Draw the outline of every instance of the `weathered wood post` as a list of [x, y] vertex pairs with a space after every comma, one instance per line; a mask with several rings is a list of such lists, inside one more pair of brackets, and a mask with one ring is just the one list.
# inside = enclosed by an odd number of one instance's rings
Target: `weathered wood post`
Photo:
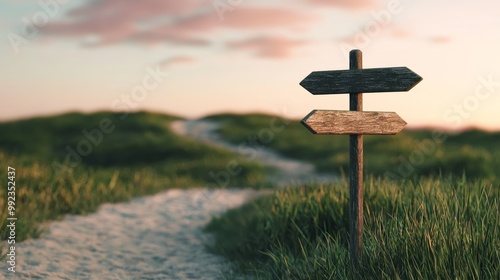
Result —
[[[360, 260], [361, 262], [363, 242], [362, 244], [363, 222], [363, 134], [352, 134], [349, 136], [350, 144], [350, 198], [349, 204], [350, 226], [350, 250], [351, 262], [357, 270]], [[350, 99], [350, 111], [363, 111], [363, 98], [362, 93], [351, 92], [349, 95]], [[362, 69], [362, 54], [360, 50], [351, 50], [349, 54], [350, 56], [350, 70]]]
[[362, 257], [363, 242], [362, 238], [363, 228], [363, 134], [370, 134], [386, 135], [399, 133], [407, 124], [395, 112], [368, 112], [362, 111], [362, 92], [380, 92], [387, 91], [392, 92], [409, 90], [423, 79], [406, 67], [362, 69], [362, 54], [360, 50], [351, 50], [350, 55], [350, 70], [320, 71], [314, 71], [299, 84], [313, 94], [331, 94], [348, 93], [350, 101], [350, 111], [318, 110], [312, 111], [300, 122], [314, 134], [338, 134], [349, 135], [350, 145], [350, 195], [349, 202], [350, 252], [351, 262], [355, 272], [358, 272]]

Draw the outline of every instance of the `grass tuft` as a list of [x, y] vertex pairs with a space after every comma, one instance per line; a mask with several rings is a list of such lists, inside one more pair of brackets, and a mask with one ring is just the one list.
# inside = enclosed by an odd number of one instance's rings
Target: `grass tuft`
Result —
[[364, 195], [364, 253], [360, 277], [353, 277], [350, 268], [348, 249], [349, 228], [348, 223], [348, 188], [347, 184], [331, 185], [314, 185], [283, 189], [254, 201], [212, 220], [205, 230], [215, 233], [216, 239], [212, 251], [227, 256], [238, 263], [243, 271], [254, 274], [261, 279], [497, 279], [500, 274], [500, 224], [499, 189], [490, 183], [470, 180], [432, 179], [423, 179], [416, 183], [407, 181], [400, 184], [372, 177], [367, 180]]

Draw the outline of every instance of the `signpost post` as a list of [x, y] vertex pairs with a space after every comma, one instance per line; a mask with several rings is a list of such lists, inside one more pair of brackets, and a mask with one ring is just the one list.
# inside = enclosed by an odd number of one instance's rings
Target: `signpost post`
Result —
[[326, 71], [314, 71], [299, 84], [313, 94], [331, 94], [348, 93], [350, 101], [350, 111], [328, 111], [314, 110], [300, 122], [314, 134], [349, 134], [350, 150], [350, 198], [349, 205], [350, 243], [349, 247], [352, 266], [357, 271], [361, 262], [363, 245], [362, 241], [363, 221], [363, 134], [376, 134], [380, 135], [395, 134], [402, 130], [406, 124], [395, 112], [362, 112], [362, 92], [385, 92], [408, 91], [423, 79], [420, 76], [405, 67], [362, 69], [362, 54], [360, 50], [351, 50], [350, 55], [350, 65], [349, 70]]

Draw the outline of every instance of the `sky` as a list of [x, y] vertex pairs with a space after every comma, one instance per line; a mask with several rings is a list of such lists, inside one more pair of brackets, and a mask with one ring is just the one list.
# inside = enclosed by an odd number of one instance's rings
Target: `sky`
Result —
[[0, 121], [4, 121], [76, 111], [87, 112], [102, 111], [145, 110], [195, 118], [222, 112], [250, 113], [260, 112], [301, 119], [314, 109], [348, 110], [348, 95], [312, 95], [298, 84], [312, 71], [349, 69], [348, 51], [359, 48], [363, 53], [363, 68], [406, 66], [424, 79], [409, 92], [385, 93], [368, 93], [364, 95], [364, 110], [397, 112], [411, 127], [438, 127], [451, 130], [475, 127], [491, 130], [500, 130], [500, 57], [497, 53], [500, 48], [500, 2], [495, 0], [466, 1], [462, 0], [293, 0], [282, 1], [240, 0], [94, 0], [90, 1], [74, 0], [5, 0], [0, 2], [0, 58], [3, 64], [0, 70], [1, 97], [0, 108]]

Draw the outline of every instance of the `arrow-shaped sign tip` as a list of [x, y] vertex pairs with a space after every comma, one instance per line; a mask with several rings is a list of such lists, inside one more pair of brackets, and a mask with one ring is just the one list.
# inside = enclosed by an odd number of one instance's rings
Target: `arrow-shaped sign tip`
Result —
[[317, 133], [307, 122], [309, 118], [315, 114], [317, 110], [312, 110], [309, 114], [304, 117], [300, 122], [302, 125], [312, 133], [314, 134], [318, 134]]
[[312, 73], [311, 73], [307, 76], [305, 76], [307, 77], [303, 79], [299, 84], [301, 86], [305, 89], [309, 91], [307, 87], [307, 81], [308, 83], [307, 79], [310, 75], [311, 76]]
[[405, 91], [409, 91], [410, 90], [424, 79], [419, 75], [410, 69], [406, 67], [402, 67], [407, 71], [407, 75], [404, 75], [408, 78], [407, 79], [402, 81], [404, 83], [408, 85], [408, 86], [405, 90]]

